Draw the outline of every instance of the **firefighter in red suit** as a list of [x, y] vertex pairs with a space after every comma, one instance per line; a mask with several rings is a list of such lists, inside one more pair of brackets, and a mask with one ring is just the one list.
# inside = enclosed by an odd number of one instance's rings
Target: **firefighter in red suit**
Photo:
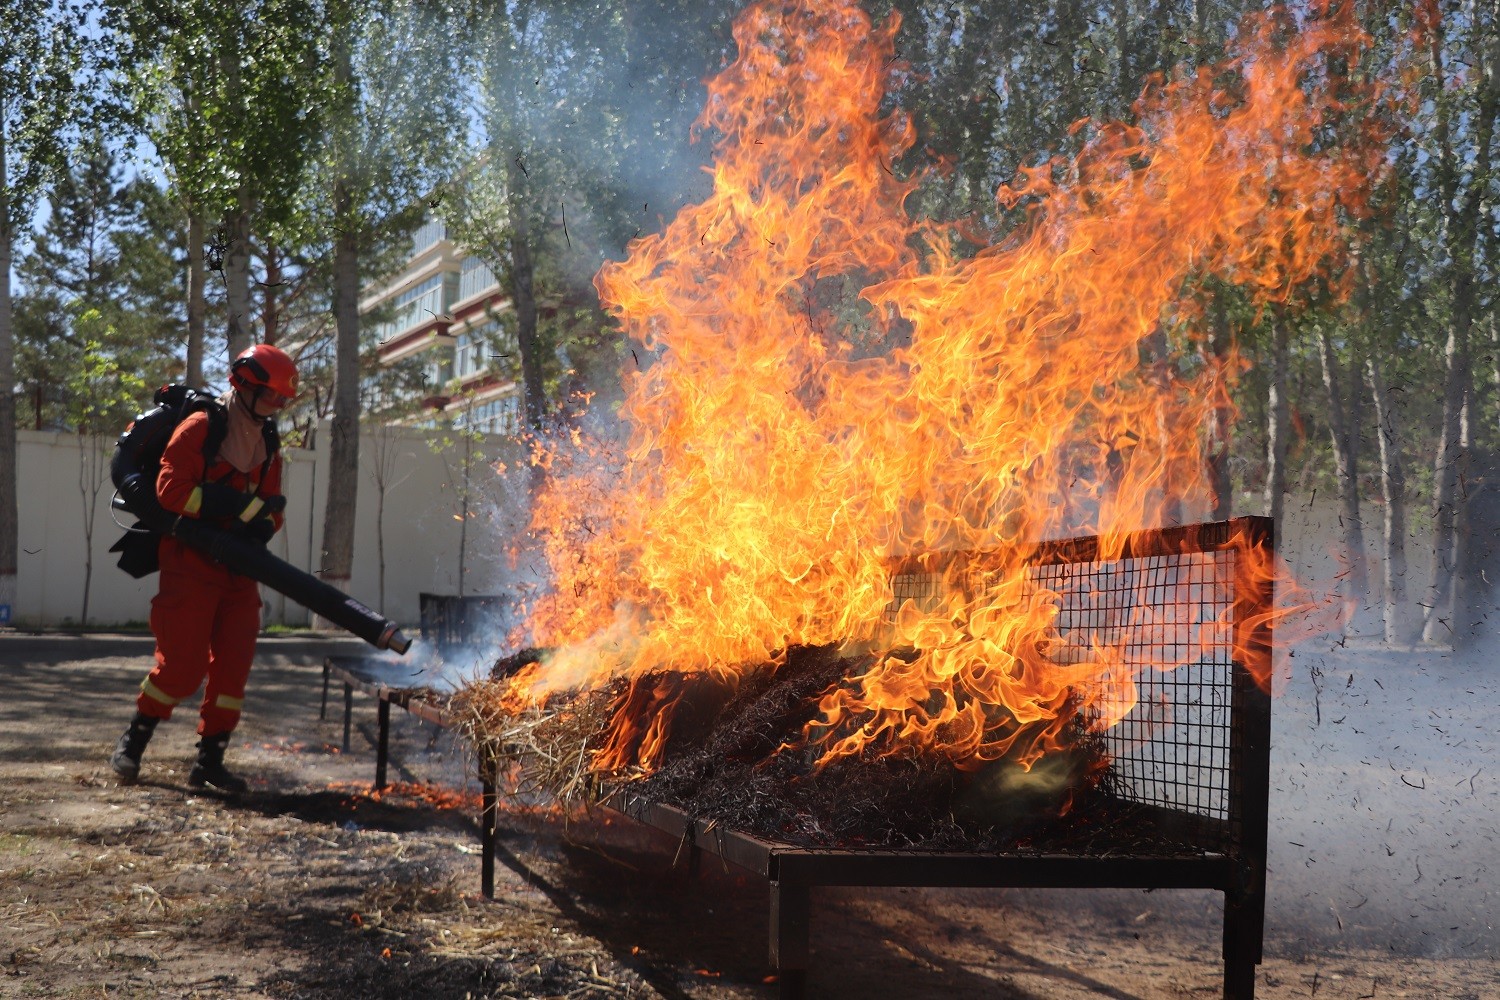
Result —
[[[207, 681], [200, 709], [198, 756], [187, 780], [191, 787], [211, 786], [225, 792], [244, 792], [247, 782], [225, 769], [224, 755], [231, 734], [238, 724], [261, 621], [261, 603], [257, 581], [235, 573], [172, 537], [164, 535], [159, 544], [160, 580], [149, 621], [156, 640], [155, 667], [142, 683], [134, 717], [111, 757], [111, 765], [125, 784], [138, 778], [141, 756], [157, 724]], [[231, 364], [229, 391], [220, 398], [226, 424], [217, 430], [224, 438], [212, 461], [205, 453], [211, 417], [205, 409], [190, 414], [179, 423], [164, 450], [156, 491], [161, 507], [173, 513], [205, 519], [216, 526], [263, 544], [282, 526], [285, 501], [281, 491], [282, 459], [264, 425], [297, 394], [297, 370], [291, 358], [275, 346], [260, 344], [245, 351]]]

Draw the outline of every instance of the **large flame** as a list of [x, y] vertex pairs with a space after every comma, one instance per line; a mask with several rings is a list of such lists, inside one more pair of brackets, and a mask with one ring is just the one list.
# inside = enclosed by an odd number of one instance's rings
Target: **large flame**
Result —
[[[1108, 644], [1058, 656], [1054, 600], [1028, 582], [1021, 559], [1036, 539], [1097, 533], [1107, 555], [1124, 533], [1206, 514], [1205, 427], [1224, 410], [1240, 362], [1203, 350], [1193, 290], [1209, 275], [1244, 286], [1257, 302], [1281, 301], [1314, 279], [1329, 283], [1345, 237], [1338, 221], [1367, 164], [1320, 144], [1325, 115], [1308, 97], [1327, 82], [1328, 54], [1347, 54], [1360, 38], [1346, 17], [1314, 19], [1287, 33], [1269, 19], [1248, 26], [1231, 63], [1150, 88], [1137, 104], [1137, 125], [1078, 123], [1088, 136], [1075, 160], [1038, 166], [998, 193], [1004, 207], [1026, 209], [1024, 224], [978, 255], [959, 255], [953, 228], [909, 217], [904, 202], [919, 181], [894, 174], [915, 133], [902, 112], [881, 117], [898, 19], [877, 26], [852, 2], [768, 0], [748, 8], [735, 25], [739, 58], [711, 82], [700, 129], [716, 137], [712, 195], [599, 273], [597, 288], [645, 359], [627, 385], [628, 448], [617, 464], [555, 464], [532, 521], [555, 576], [555, 591], [532, 611], [531, 640], [559, 652], [516, 678], [511, 695], [522, 702], [654, 671], [734, 671], [768, 663], [790, 645], [839, 643], [892, 651], [861, 677], [825, 695], [812, 739], [830, 756], [921, 745], [966, 765], [1019, 749], [1025, 763], [1045, 750], [1072, 712], [1086, 708], [1106, 726], [1131, 708], [1138, 671], [1175, 665], [1127, 660]], [[670, 720], [669, 699], [649, 682], [630, 692], [599, 766], [651, 765]], [[892, 559], [938, 550], [991, 550], [1000, 554], [925, 601], [892, 606]]]

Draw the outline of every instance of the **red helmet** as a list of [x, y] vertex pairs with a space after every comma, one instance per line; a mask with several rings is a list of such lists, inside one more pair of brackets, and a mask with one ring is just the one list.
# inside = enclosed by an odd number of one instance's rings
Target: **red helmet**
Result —
[[274, 346], [266, 344], [257, 344], [242, 352], [230, 365], [230, 383], [237, 388], [248, 391], [264, 388], [287, 399], [296, 397], [298, 389], [298, 375], [295, 363], [285, 352]]

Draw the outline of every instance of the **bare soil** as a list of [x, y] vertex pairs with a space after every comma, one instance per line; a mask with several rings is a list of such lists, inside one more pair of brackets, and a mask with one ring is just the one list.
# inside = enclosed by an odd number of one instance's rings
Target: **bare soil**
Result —
[[[451, 736], [396, 710], [393, 715], [391, 791], [373, 795], [375, 708], [369, 697], [354, 695], [351, 751], [342, 753], [342, 691], [336, 688], [320, 719], [321, 659], [327, 652], [361, 653], [358, 642], [264, 639], [230, 764], [251, 780], [252, 792], [237, 799], [192, 791], [184, 784], [195, 741], [193, 711], [160, 726], [137, 786], [120, 787], [106, 761], [151, 661], [149, 638], [0, 635], [0, 997], [577, 997], [751, 998], [776, 996], [766, 965], [767, 890], [764, 883], [710, 861], [690, 880], [671, 840], [624, 820], [509, 811], [503, 819], [494, 901], [479, 897], [477, 799], [463, 753]], [[827, 890], [814, 897], [812, 997], [986, 997], [1025, 1000], [1218, 996], [1220, 987], [1219, 894], [1193, 891]], [[1484, 944], [1457, 955], [1399, 945], [1320, 944], [1297, 926], [1271, 926], [1257, 991], [1260, 998], [1500, 998], [1500, 959]]]

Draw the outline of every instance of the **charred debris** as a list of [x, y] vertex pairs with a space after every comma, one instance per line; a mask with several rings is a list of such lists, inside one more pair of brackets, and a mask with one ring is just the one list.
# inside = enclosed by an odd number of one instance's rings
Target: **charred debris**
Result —
[[[1062, 851], [1095, 854], [1171, 849], [1149, 825], [1135, 822], [1134, 809], [1110, 794], [1113, 775], [1104, 741], [1077, 715], [1065, 729], [1061, 746], [1027, 769], [1007, 758], [961, 769], [945, 756], [906, 749], [844, 757], [815, 766], [818, 751], [807, 744], [806, 732], [817, 716], [820, 698], [840, 685], [855, 684], [874, 657], [842, 655], [837, 647], [790, 647], [783, 660], [729, 679], [707, 673], [658, 673], [518, 711], [502, 704], [509, 677], [546, 656], [530, 648], [497, 661], [490, 679], [472, 684], [453, 700], [460, 725], [482, 757], [496, 760], [515, 795], [592, 806], [623, 794], [678, 807], [692, 816], [767, 840], [806, 847], [999, 851]], [[634, 758], [655, 714], [670, 706], [671, 724], [650, 768], [604, 773], [592, 766], [600, 751], [624, 739], [628, 756]]]

